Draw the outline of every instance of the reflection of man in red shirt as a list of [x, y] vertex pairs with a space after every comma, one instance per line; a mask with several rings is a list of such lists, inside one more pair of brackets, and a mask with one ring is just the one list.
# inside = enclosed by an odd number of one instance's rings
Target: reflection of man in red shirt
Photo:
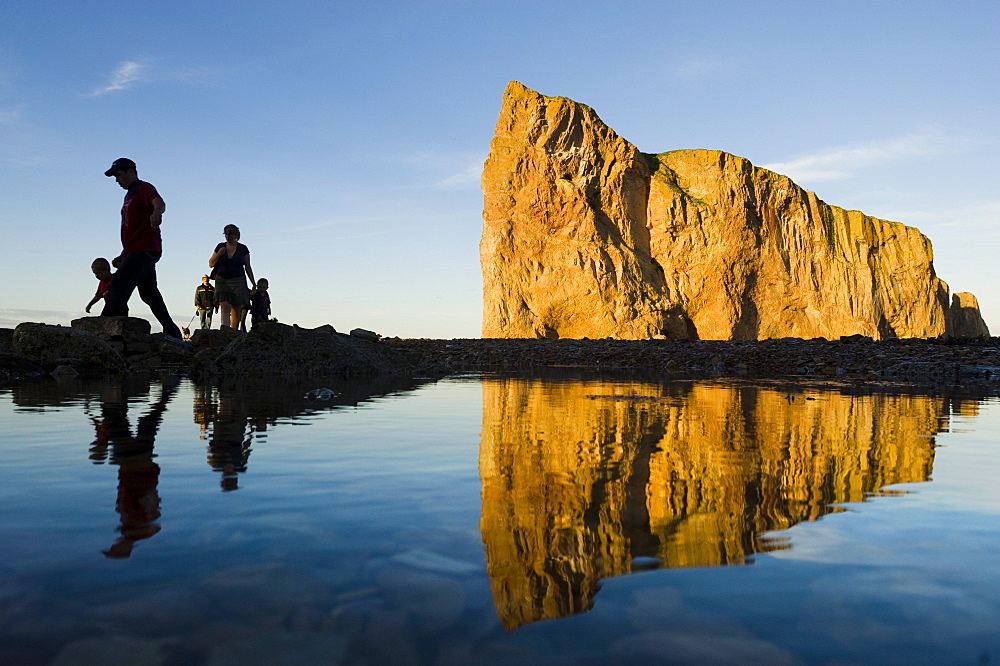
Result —
[[162, 382], [160, 399], [150, 405], [149, 411], [139, 418], [135, 435], [132, 434], [128, 417], [129, 395], [121, 394], [102, 403], [102, 419], [94, 419], [96, 438], [91, 447], [91, 461], [100, 464], [107, 460], [118, 467], [118, 482], [116, 508], [120, 518], [119, 537], [104, 553], [108, 558], [126, 558], [130, 556], [136, 543], [160, 532], [161, 503], [157, 488], [160, 466], [155, 462], [154, 445], [156, 434], [178, 383], [176, 379], [167, 379]]
[[155, 266], [162, 253], [160, 226], [166, 205], [153, 185], [138, 179], [136, 164], [128, 158], [118, 158], [104, 174], [114, 176], [119, 185], [127, 191], [121, 211], [121, 227], [122, 253], [111, 262], [118, 270], [114, 275], [102, 316], [126, 316], [128, 311], [127, 304], [133, 291], [138, 289], [140, 297], [163, 327], [165, 334], [181, 340], [181, 332], [170, 316], [157, 285]]

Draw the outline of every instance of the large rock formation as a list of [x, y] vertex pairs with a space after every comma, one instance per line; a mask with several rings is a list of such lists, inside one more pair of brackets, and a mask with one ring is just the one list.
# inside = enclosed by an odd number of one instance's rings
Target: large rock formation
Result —
[[514, 81], [508, 85], [482, 178], [485, 204], [481, 256], [484, 284], [483, 338], [571, 337], [743, 339], [835, 337], [859, 334], [874, 337], [975, 337], [989, 334], [971, 294], [956, 294], [952, 305], [948, 285], [935, 276], [930, 241], [915, 228], [831, 206], [778, 173], [753, 166], [748, 160], [715, 150], [679, 150], [656, 155], [644, 154], [605, 125], [591, 108], [567, 99], [543, 96]]

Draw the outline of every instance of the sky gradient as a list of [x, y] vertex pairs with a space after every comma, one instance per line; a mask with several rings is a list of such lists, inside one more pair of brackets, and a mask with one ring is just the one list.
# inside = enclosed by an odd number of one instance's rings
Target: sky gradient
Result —
[[[370, 329], [387, 336], [447, 338], [479, 337], [482, 304], [478, 249], [482, 206], [479, 178], [506, 84], [514, 79], [546, 95], [569, 97], [592, 107], [610, 127], [645, 153], [699, 147], [727, 151], [788, 176], [830, 204], [915, 226], [931, 239], [936, 271], [954, 291], [973, 291], [993, 334], [1000, 334], [997, 258], [1000, 168], [1000, 2], [969, 2], [599, 2], [452, 0], [399, 2], [186, 2], [123, 6], [9, 0], [0, 11], [0, 269], [6, 289], [0, 303], [0, 327], [30, 321], [65, 324], [81, 315], [98, 284], [88, 269], [94, 257], [118, 255], [121, 189], [102, 173], [116, 157], [131, 157], [168, 204], [163, 224], [164, 255], [158, 266], [159, 284], [175, 322], [186, 326], [194, 313], [193, 295], [226, 223], [239, 225], [257, 277], [270, 279], [273, 315], [284, 323]], [[131, 314], [150, 318], [148, 308], [134, 294]]]

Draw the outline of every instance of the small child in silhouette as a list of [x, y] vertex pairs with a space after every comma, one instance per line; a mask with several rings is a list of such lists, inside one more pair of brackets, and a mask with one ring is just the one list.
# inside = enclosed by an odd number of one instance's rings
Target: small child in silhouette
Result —
[[106, 258], [97, 258], [92, 263], [91, 268], [95, 278], [99, 280], [99, 285], [94, 296], [85, 308], [85, 313], [90, 313], [92, 306], [96, 304], [99, 300], [106, 298], [111, 285], [113, 275], [110, 264]]
[[267, 279], [262, 278], [257, 281], [256, 290], [250, 295], [251, 328], [255, 328], [260, 323], [266, 322], [271, 314], [270, 303], [270, 298], [267, 292], [269, 284]]

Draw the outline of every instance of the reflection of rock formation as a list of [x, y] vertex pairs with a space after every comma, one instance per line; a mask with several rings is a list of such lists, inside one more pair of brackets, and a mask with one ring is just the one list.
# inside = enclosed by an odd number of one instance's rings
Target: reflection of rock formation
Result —
[[847, 395], [834, 391], [808, 394], [712, 383], [639, 384], [497, 380], [484, 382], [484, 411], [480, 463], [483, 503], [481, 527], [496, 607], [506, 628], [588, 610], [601, 578], [630, 572], [635, 557], [652, 556], [668, 567], [706, 566], [744, 562], [751, 554], [781, 547], [780, 543], [761, 536], [834, 511], [830, 504], [859, 501], [889, 484], [928, 480], [934, 455], [931, 437], [941, 429], [940, 419], [961, 407], [943, 398], [912, 395]]

